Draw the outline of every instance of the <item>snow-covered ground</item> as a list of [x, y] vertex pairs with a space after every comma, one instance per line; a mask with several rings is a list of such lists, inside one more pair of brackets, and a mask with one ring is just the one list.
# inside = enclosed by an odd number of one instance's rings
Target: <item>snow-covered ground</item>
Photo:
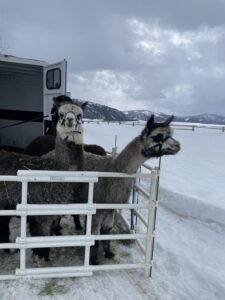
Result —
[[[166, 157], [162, 159], [162, 164], [159, 195], [160, 205], [157, 216], [157, 223], [156, 240], [152, 278], [145, 278], [142, 270], [129, 271], [97, 272], [93, 277], [83, 278], [36, 280], [22, 280], [6, 282], [0, 282], [0, 299], [86, 299], [150, 299], [154, 300], [207, 299], [225, 299], [225, 199], [223, 195], [225, 172], [225, 133], [218, 130], [197, 129], [195, 132], [175, 130], [174, 136], [181, 142], [182, 148], [179, 154], [173, 157]], [[116, 136], [119, 151], [135, 136], [143, 129], [139, 126], [112, 124], [85, 124], [85, 142], [99, 144], [109, 150], [114, 146]], [[116, 243], [116, 261], [124, 258], [137, 259], [141, 256], [134, 244]], [[9, 255], [0, 253], [0, 264], [2, 270], [7, 265], [18, 262], [18, 254]], [[59, 250], [55, 254], [56, 259], [69, 264], [75, 254], [72, 249], [69, 254]], [[152, 165], [158, 164], [158, 160], [147, 162]]]

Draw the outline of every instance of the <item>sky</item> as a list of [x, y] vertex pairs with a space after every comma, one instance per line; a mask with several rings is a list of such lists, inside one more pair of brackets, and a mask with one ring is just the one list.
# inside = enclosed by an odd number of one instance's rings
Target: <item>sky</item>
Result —
[[68, 90], [73, 98], [79, 98], [110, 106], [122, 110], [142, 109], [179, 115], [189, 115], [205, 113], [213, 113], [225, 115], [225, 0], [94, 0], [41, 0], [37, 1], [29, 0], [0, 0], [0, 52], [22, 57], [38, 59], [53, 63], [65, 58], [68, 63]]

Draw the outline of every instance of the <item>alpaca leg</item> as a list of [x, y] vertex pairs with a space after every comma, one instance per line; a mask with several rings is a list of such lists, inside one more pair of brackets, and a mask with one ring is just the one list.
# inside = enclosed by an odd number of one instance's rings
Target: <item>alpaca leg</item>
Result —
[[[116, 255], [111, 251], [110, 240], [105, 240], [103, 241], [102, 242], [103, 248], [105, 253], [105, 257], [110, 259], [114, 257]], [[113, 228], [101, 228], [100, 234], [105, 235], [110, 234], [112, 229]]]
[[97, 257], [98, 257], [99, 241], [95, 241], [95, 245], [90, 247], [90, 265], [98, 265]]
[[73, 216], [75, 225], [75, 230], [82, 230], [83, 229], [81, 225], [79, 215], [75, 215]]
[[[105, 233], [106, 235], [111, 233], [112, 228], [114, 224], [115, 211], [113, 210], [107, 210], [106, 212], [105, 210], [105, 215], [103, 220], [100, 233], [104, 235]], [[105, 253], [105, 257], [108, 258], [112, 258], [116, 255], [111, 251], [110, 246], [110, 240], [105, 240], [103, 241], [102, 242], [103, 248]]]
[[[96, 265], [98, 264], [97, 259], [98, 255], [99, 241], [95, 241], [95, 245], [90, 247], [90, 264], [92, 265]], [[94, 234], [96, 235], [100, 233], [100, 229], [99, 214], [98, 212], [97, 214], [93, 216], [92, 221], [92, 234]]]
[[[49, 217], [44, 217], [38, 216], [38, 218], [36, 217], [32, 217], [29, 219], [29, 223], [30, 231], [31, 236], [50, 236], [51, 234], [52, 222], [53, 224], [54, 219], [48, 216]], [[36, 248], [31, 250], [33, 250], [33, 255], [37, 257], [36, 258], [38, 266], [42, 267], [48, 265], [49, 259], [49, 255], [50, 249], [48, 248]]]
[[[9, 224], [11, 217], [12, 216], [1, 216], [0, 219], [0, 243], [7, 243], [11, 242], [9, 240], [10, 233], [9, 228]], [[4, 249], [5, 252], [10, 253], [10, 250], [8, 249]]]
[[56, 217], [58, 218], [54, 220], [51, 226], [51, 235], [61, 236], [62, 234], [61, 232], [62, 228], [60, 224], [61, 218], [62, 217]]

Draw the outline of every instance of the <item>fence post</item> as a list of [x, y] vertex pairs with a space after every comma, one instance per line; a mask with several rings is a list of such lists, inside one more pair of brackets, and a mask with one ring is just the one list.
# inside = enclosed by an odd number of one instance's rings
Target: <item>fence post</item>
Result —
[[155, 228], [156, 214], [156, 210], [158, 187], [159, 172], [158, 168], [155, 168], [155, 169], [151, 171], [151, 182], [149, 199], [148, 218], [147, 236], [146, 243], [145, 265], [145, 275], [146, 277], [151, 276], [152, 263], [154, 246], [154, 238]]
[[[26, 236], [26, 235], [27, 216], [25, 212], [22, 212], [21, 217], [21, 232], [20, 234], [21, 240], [25, 240]], [[25, 270], [26, 268], [26, 251], [25, 247], [21, 246], [20, 251], [20, 268], [21, 270]], [[24, 182], [22, 182], [22, 199], [21, 204], [23, 205], [27, 205], [27, 198], [28, 186], [28, 182], [26, 181]]]
[[115, 158], [116, 158], [117, 154], [117, 135], [115, 135], [115, 145], [112, 149], [112, 157]]

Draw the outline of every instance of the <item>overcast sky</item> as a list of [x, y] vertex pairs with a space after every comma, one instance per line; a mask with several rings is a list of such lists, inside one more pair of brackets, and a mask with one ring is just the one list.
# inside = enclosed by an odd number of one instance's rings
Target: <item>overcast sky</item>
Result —
[[68, 62], [68, 90], [72, 92], [72, 97], [108, 105], [118, 109], [126, 110], [135, 109], [145, 109], [180, 115], [207, 113], [216, 113], [225, 115], [225, 0], [88, 0], [46, 1], [18, 0], [0, 0], [0, 47], [6, 53], [18, 56], [43, 60], [52, 63], [66, 58]]

